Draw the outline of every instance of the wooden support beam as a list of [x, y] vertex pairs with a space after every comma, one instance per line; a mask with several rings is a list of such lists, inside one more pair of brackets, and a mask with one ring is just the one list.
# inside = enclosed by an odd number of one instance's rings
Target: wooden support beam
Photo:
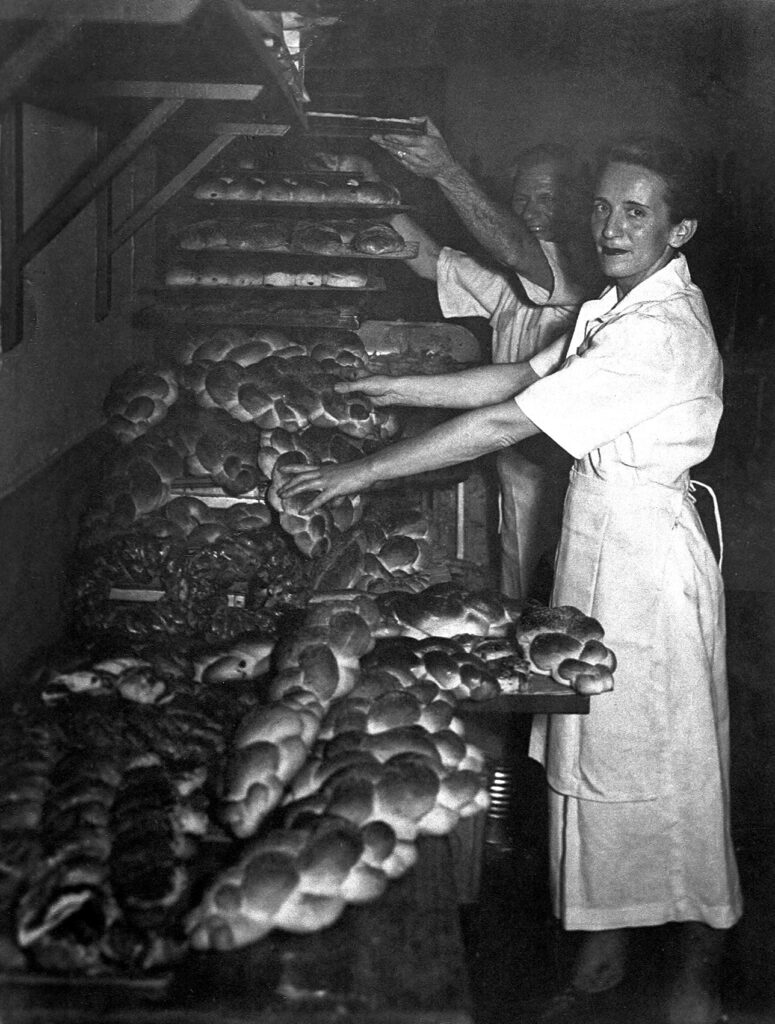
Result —
[[23, 336], [23, 281], [22, 268], [15, 256], [16, 251], [23, 228], [23, 202], [22, 187], [23, 165], [22, 112], [20, 103], [13, 103], [4, 110], [0, 124], [0, 350], [8, 351], [18, 345]]
[[[111, 179], [97, 194], [95, 201], [96, 215], [96, 269], [95, 292], [95, 320], [100, 321], [108, 316], [112, 303], [112, 260], [108, 248], [108, 240], [112, 232], [113, 180]], [[106, 149], [104, 132], [98, 130], [98, 155], [102, 157]]]
[[38, 27], [6, 60], [0, 67], [0, 107], [8, 103], [31, 78], [42, 64], [63, 44], [73, 30], [80, 22], [80, 18], [75, 15], [63, 14], [55, 18], [49, 18]]
[[[281, 91], [293, 115], [302, 127], [306, 127], [306, 116], [298, 98], [292, 89], [285, 71], [264, 41], [264, 31], [258, 22], [261, 12], [249, 12], [240, 0], [206, 0], [214, 11], [219, 11], [228, 18], [243, 37], [259, 62], [268, 72]], [[280, 36], [279, 44], [284, 45]]]
[[257, 99], [264, 90], [265, 86], [261, 84], [142, 81], [117, 80], [88, 82], [64, 86], [56, 91], [58, 99], [79, 101], [112, 97], [119, 98], [163, 99], [172, 98], [209, 101], [213, 100], [243, 102], [251, 102]]
[[129, 216], [110, 237], [107, 244], [107, 254], [111, 255], [152, 217], [158, 213], [166, 203], [176, 196], [185, 185], [197, 174], [219, 153], [233, 141], [234, 135], [219, 135], [181, 171], [151, 198]]
[[18, 247], [17, 254], [18, 265], [22, 267], [48, 244], [97, 194], [112, 178], [127, 165], [158, 129], [162, 127], [183, 105], [184, 100], [171, 99], [163, 101], [152, 110], [140, 124], [100, 162], [83, 176], [70, 190], [56, 200], [25, 233]]

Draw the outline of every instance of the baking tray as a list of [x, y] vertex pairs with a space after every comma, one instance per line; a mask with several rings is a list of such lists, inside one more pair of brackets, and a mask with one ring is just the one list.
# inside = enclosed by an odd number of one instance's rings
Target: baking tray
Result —
[[381, 215], [413, 211], [413, 207], [404, 203], [386, 204], [373, 204], [341, 201], [337, 202], [328, 200], [316, 202], [304, 202], [239, 199], [208, 199], [191, 197], [186, 201], [202, 207], [222, 209], [226, 207], [230, 209], [247, 208], [254, 210], [258, 208], [277, 210], [292, 210], [297, 211], [301, 209], [318, 211], [327, 209], [344, 210], [365, 215], [381, 214]]
[[384, 134], [393, 133], [427, 135], [427, 119], [423, 117], [396, 118], [326, 112], [306, 111], [306, 132], [313, 135], [367, 137], [373, 134]]
[[[149, 328], [179, 324], [251, 326], [264, 326], [337, 329], [356, 332], [360, 324], [360, 318], [356, 310], [346, 308], [318, 309], [306, 309], [290, 308], [274, 309], [249, 304], [192, 302], [181, 303], [175, 301], [175, 296], [159, 297], [144, 298], [140, 297], [132, 314], [132, 326], [139, 328]], [[323, 293], [329, 296], [333, 290]], [[184, 293], [191, 290], [179, 289]], [[245, 289], [233, 289], [241, 292]]]
[[238, 296], [247, 293], [252, 294], [257, 292], [266, 293], [312, 293], [316, 294], [322, 292], [340, 294], [344, 292], [349, 293], [378, 292], [386, 290], [385, 282], [382, 278], [373, 277], [368, 279], [367, 285], [359, 287], [339, 287], [328, 285], [296, 285], [286, 286], [266, 285], [244, 286], [222, 285], [203, 285], [194, 283], [190, 285], [159, 285], [152, 290], [158, 295], [173, 294], [183, 294], [192, 292], [223, 293], [230, 297]]

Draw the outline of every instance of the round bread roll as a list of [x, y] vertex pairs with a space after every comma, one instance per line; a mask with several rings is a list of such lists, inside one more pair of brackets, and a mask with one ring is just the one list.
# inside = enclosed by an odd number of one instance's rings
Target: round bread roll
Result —
[[312, 223], [300, 223], [293, 231], [291, 241], [294, 248], [307, 252], [324, 255], [342, 255], [344, 246], [340, 232], [332, 225]]
[[195, 199], [214, 200], [222, 200], [228, 198], [229, 191], [234, 179], [224, 176], [213, 179], [208, 179], [197, 186], [194, 192]]
[[257, 196], [261, 201], [268, 202], [290, 202], [295, 201], [296, 195], [296, 185], [290, 180], [281, 179], [269, 181], [259, 189]]
[[264, 283], [264, 275], [261, 271], [254, 269], [245, 269], [235, 273], [232, 277], [231, 284], [237, 287], [261, 287]]
[[192, 268], [180, 266], [174, 266], [167, 271], [165, 277], [165, 283], [170, 286], [191, 286], [199, 283], [199, 273]]
[[296, 273], [296, 280], [298, 285], [304, 287], [318, 287], [322, 285], [323, 281], [323, 275], [320, 271], [307, 270], [303, 270]]
[[400, 197], [396, 189], [386, 183], [376, 182], [361, 182], [356, 189], [356, 202], [360, 204], [377, 205], [394, 205], [400, 203]]
[[352, 242], [352, 249], [370, 255], [385, 255], [402, 251], [405, 247], [405, 242], [402, 236], [388, 224], [374, 224], [355, 233]]
[[327, 183], [322, 181], [313, 181], [309, 182], [297, 182], [294, 191], [294, 201], [302, 203], [319, 203], [328, 201], [329, 197], [329, 188]]
[[297, 284], [297, 275], [288, 271], [276, 270], [269, 270], [264, 272], [264, 285], [274, 287], [295, 287]]
[[356, 267], [349, 267], [338, 269], [332, 269], [324, 271], [323, 284], [328, 287], [345, 288], [363, 288], [367, 286], [368, 282], [368, 278], [367, 274]]

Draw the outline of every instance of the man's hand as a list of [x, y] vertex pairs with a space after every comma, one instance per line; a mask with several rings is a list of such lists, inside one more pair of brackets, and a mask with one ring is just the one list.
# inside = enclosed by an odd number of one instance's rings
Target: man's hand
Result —
[[458, 166], [439, 130], [428, 119], [427, 124], [428, 133], [423, 135], [395, 134], [377, 135], [370, 137], [374, 142], [393, 155], [403, 167], [420, 177], [439, 180], [454, 172]]

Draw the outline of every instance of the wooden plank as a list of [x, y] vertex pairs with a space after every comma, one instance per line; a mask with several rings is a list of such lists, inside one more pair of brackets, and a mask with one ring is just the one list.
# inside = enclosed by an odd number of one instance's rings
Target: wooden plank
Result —
[[215, 124], [214, 131], [218, 134], [226, 134], [253, 137], [267, 136], [272, 137], [281, 137], [287, 134], [291, 127], [289, 124], [261, 123], [220, 122]]
[[[0, 107], [9, 101], [32, 77], [38, 69], [65, 41], [81, 20], [71, 13], [47, 20], [9, 56], [0, 68]], [[0, 2], [0, 9], [5, 5]]]
[[160, 190], [126, 219], [109, 239], [107, 247], [108, 254], [112, 254], [168, 202], [219, 153], [233, 140], [234, 136], [227, 135], [217, 137], [181, 171], [176, 175]]
[[23, 329], [23, 283], [22, 268], [16, 255], [17, 246], [23, 227], [23, 197], [22, 190], [23, 168], [23, 146], [22, 109], [20, 104], [14, 102], [3, 112], [0, 130], [0, 351], [9, 351], [22, 341]]
[[[95, 226], [96, 240], [95, 318], [99, 322], [109, 315], [112, 302], [112, 260], [108, 250], [108, 240], [112, 232], [112, 213], [113, 191], [111, 179], [96, 197], [96, 222]], [[98, 130], [98, 152], [102, 153], [104, 146], [104, 133]]]
[[158, 104], [139, 125], [101, 161], [81, 178], [68, 192], [58, 198], [24, 234], [18, 249], [19, 266], [23, 266], [49, 243], [77, 214], [81, 212], [114, 175], [124, 168], [160, 127], [164, 125], [181, 107], [185, 101], [178, 99], [167, 99]]
[[61, 87], [58, 91], [59, 99], [79, 101], [98, 98], [137, 98], [156, 99], [177, 98], [182, 99], [251, 102], [256, 100], [266, 86], [259, 84], [145, 81], [115, 80], [117, 81], [97, 81]]
[[190, 17], [200, 5], [203, 0], [52, 0], [3, 0], [0, 4], [0, 20], [39, 20], [47, 17], [61, 21], [69, 17], [84, 21], [174, 24], [182, 23]]
[[[287, 74], [264, 40], [264, 32], [257, 19], [263, 12], [249, 12], [239, 0], [209, 0], [210, 8], [219, 11], [229, 19], [244, 38], [253, 53], [280, 89], [288, 104], [293, 115], [302, 127], [306, 127], [306, 115], [289, 82]], [[278, 43], [284, 45], [280, 36]], [[299, 82], [298, 87], [299, 91], [303, 91]]]

